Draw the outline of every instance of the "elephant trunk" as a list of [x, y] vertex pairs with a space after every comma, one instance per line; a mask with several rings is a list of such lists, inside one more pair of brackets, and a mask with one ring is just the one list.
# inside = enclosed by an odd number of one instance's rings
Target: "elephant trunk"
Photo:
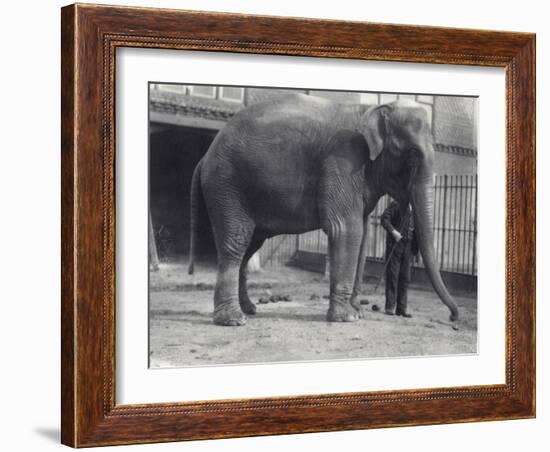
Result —
[[452, 297], [449, 293], [440, 275], [438, 262], [436, 256], [433, 237], [433, 211], [434, 206], [433, 183], [432, 179], [433, 173], [430, 169], [421, 166], [418, 173], [418, 177], [412, 190], [412, 201], [416, 231], [416, 236], [426, 271], [436, 292], [451, 312], [450, 320], [454, 321], [458, 319], [458, 309]]

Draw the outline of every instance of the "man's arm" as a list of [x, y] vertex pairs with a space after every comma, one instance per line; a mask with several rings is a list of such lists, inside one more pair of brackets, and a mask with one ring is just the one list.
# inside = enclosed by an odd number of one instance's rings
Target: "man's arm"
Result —
[[388, 233], [392, 233], [395, 229], [392, 223], [392, 219], [393, 219], [396, 213], [398, 208], [398, 204], [392, 201], [384, 211], [381, 216], [381, 224]]
[[381, 216], [381, 224], [388, 233], [392, 235], [395, 241], [400, 241], [402, 237], [400, 233], [393, 227], [392, 221], [397, 213], [400, 206], [395, 202], [391, 202], [389, 206], [385, 210]]

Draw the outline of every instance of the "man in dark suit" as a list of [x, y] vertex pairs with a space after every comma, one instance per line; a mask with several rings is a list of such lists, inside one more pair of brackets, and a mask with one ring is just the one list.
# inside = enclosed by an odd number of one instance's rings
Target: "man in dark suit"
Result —
[[387, 232], [386, 241], [386, 258], [387, 264], [385, 277], [386, 293], [385, 313], [389, 315], [396, 315], [406, 317], [412, 317], [407, 311], [407, 293], [410, 280], [410, 268], [412, 256], [418, 254], [418, 248], [415, 236], [412, 210], [409, 204], [403, 209], [396, 201], [392, 201], [381, 216], [381, 224]]

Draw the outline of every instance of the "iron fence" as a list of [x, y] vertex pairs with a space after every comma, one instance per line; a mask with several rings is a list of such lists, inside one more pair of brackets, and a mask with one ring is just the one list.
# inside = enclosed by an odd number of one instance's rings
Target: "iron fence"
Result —
[[[434, 243], [441, 270], [471, 275], [477, 275], [477, 200], [477, 175], [436, 175], [434, 182]], [[263, 266], [276, 266], [285, 265], [293, 256], [297, 250], [326, 254], [328, 245], [327, 237], [322, 230], [317, 230], [298, 235], [284, 235], [275, 237], [267, 241], [260, 251], [260, 261]], [[386, 233], [381, 224], [380, 219], [389, 202], [389, 196], [384, 196], [369, 217], [367, 232], [367, 259], [383, 261], [385, 253], [385, 239]], [[413, 265], [423, 266], [421, 256], [414, 259]]]

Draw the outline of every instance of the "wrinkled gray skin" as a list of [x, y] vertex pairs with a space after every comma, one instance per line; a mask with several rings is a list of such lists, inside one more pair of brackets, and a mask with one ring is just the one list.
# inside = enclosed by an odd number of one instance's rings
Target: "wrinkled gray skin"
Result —
[[355, 297], [360, 287], [366, 248], [365, 227], [368, 216], [380, 198], [387, 193], [404, 205], [410, 201], [413, 207], [419, 245], [427, 272], [437, 293], [451, 311], [451, 320], [458, 319], [458, 311], [440, 276], [433, 246], [433, 192], [432, 185], [434, 150], [426, 112], [417, 103], [400, 101], [368, 108], [360, 105], [341, 104], [305, 95], [292, 95], [247, 107], [234, 116], [217, 136], [194, 172], [191, 194], [191, 256], [189, 273], [193, 273], [199, 209], [206, 209], [212, 224], [218, 257], [218, 272], [214, 300], [214, 324], [235, 326], [246, 324], [246, 314], [255, 314], [256, 308], [247, 295], [246, 274], [248, 260], [269, 237], [281, 234], [295, 234], [322, 228], [328, 237], [330, 265], [330, 298], [327, 321], [355, 321], [363, 315]]

